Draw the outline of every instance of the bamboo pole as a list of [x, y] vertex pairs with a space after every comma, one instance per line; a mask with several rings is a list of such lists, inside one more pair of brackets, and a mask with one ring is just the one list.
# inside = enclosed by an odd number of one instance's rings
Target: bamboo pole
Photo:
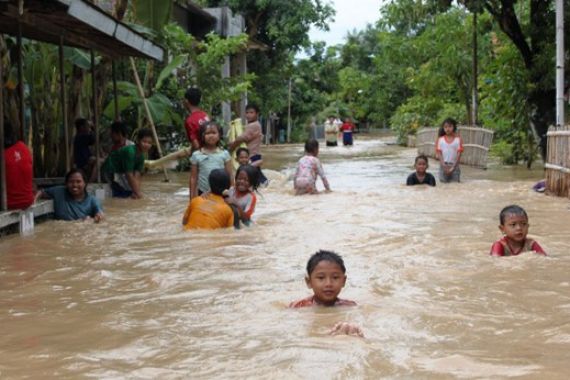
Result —
[[114, 107], [114, 117], [115, 121], [119, 121], [120, 119], [119, 109], [118, 98], [117, 77], [116, 76], [116, 63], [114, 59], [112, 61], [112, 77], [113, 85]]
[[[150, 124], [152, 132], [157, 145], [157, 150], [161, 159], [163, 156], [162, 151], [158, 137], [153, 119], [149, 109], [147, 101], [136, 67], [134, 59], [131, 56], [130, 60], [131, 66], [137, 87], [140, 95], [142, 99], [146, 114]], [[169, 180], [166, 168], [163, 167], [164, 179], [165, 182], [169, 182]]]
[[98, 158], [99, 156], [99, 148], [100, 144], [99, 133], [98, 117], [97, 96], [96, 82], [95, 65], [95, 54], [92, 48], [90, 51], [91, 64], [92, 88], [92, 93], [93, 123], [95, 131], [95, 154], [96, 160], [95, 165], [95, 169], [97, 173], [97, 183], [101, 183], [101, 176], [100, 163]]
[[20, 140], [25, 141], [24, 132], [25, 134], [25, 100], [24, 81], [23, 76], [22, 37], [22, 29], [21, 20], [19, 16], [17, 24], [18, 25], [17, 36], [17, 72], [18, 82], [19, 104], [19, 117], [20, 121], [19, 138]]
[[564, 67], [565, 57], [564, 34], [564, 0], [555, 0], [556, 10], [556, 113], [557, 117], [556, 122], [556, 126], [560, 128], [565, 126], [564, 91]]
[[60, 98], [63, 121], [64, 132], [65, 148], [65, 162], [66, 172], [69, 172], [70, 168], [70, 146], [69, 133], [67, 113], [67, 99], [65, 87], [65, 82], [64, 57], [63, 45], [64, 39], [63, 35], [60, 36], [59, 51], [59, 63], [60, 85]]

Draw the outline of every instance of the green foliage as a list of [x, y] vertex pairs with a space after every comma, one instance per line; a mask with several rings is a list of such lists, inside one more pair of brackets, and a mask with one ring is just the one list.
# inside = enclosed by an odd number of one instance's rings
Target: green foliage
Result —
[[161, 31], [163, 27], [168, 21], [170, 19], [172, 7], [172, 1], [142, 0], [134, 0], [132, 3], [132, 14], [137, 22], [157, 32]]

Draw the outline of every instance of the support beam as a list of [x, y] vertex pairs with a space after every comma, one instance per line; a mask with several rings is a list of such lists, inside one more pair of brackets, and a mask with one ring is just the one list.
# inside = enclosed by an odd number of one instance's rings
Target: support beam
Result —
[[65, 82], [66, 82], [64, 62], [64, 39], [63, 35], [60, 36], [59, 53], [59, 63], [60, 85], [60, 97], [63, 127], [64, 129], [65, 151], [65, 162], [66, 172], [69, 172], [71, 166], [70, 155], [70, 145], [69, 132], [67, 112], [67, 102], [66, 87]]
[[[156, 143], [160, 159], [163, 157], [162, 149], [161, 148], [153, 118], [148, 105], [147, 101], [136, 67], [134, 58], [131, 57], [130, 60], [131, 66], [139, 94], [141, 96], [149, 124], [150, 122], [152, 132]], [[164, 181], [169, 183], [169, 179], [166, 168], [163, 167]]]
[[286, 138], [287, 143], [291, 143], [291, 138], [290, 140], [292, 126], [291, 119], [291, 107], [292, 87], [292, 80], [293, 79], [289, 78], [288, 87], [288, 109], [287, 130], [287, 140]]
[[478, 14], [476, 10], [473, 14], [473, 20], [472, 47], [473, 51], [472, 64], [472, 112], [471, 119], [474, 127], [479, 124], [478, 117], [478, 53], [477, 30], [477, 18]]
[[564, 0], [556, 0], [556, 116], [556, 127], [561, 128], [565, 127], [564, 90], [564, 62], [565, 58], [564, 35]]
[[97, 98], [97, 86], [95, 68], [95, 55], [93, 50], [91, 48], [90, 52], [91, 58], [92, 94], [92, 105], [93, 115], [92, 115], [95, 132], [95, 156], [96, 158], [95, 169], [97, 172], [97, 183], [101, 183], [101, 176], [100, 163], [98, 158], [99, 152], [100, 143], [99, 134], [98, 115]]
[[120, 118], [118, 99], [117, 77], [116, 75], [116, 63], [114, 59], [112, 61], [112, 76], [113, 86], [114, 108], [114, 120], [119, 122]]
[[[225, 133], [227, 133], [227, 128], [229, 127], [231, 120], [231, 103], [225, 100], [222, 104], [222, 116], [224, 124], [223, 128]], [[230, 78], [231, 75], [230, 72], [231, 67], [229, 55], [224, 58], [224, 63], [221, 69], [221, 73], [222, 79]]]
[[22, 39], [22, 27], [21, 22], [19, 17], [18, 19], [18, 24], [17, 47], [17, 67], [18, 87], [18, 91], [20, 100], [19, 105], [19, 117], [20, 127], [19, 131], [18, 136], [20, 140], [25, 141], [24, 133], [25, 131], [25, 94], [23, 74]]

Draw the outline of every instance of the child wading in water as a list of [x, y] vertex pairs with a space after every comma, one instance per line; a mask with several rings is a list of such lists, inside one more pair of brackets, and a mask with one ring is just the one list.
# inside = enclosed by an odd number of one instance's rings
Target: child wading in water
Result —
[[[305, 279], [306, 284], [308, 288], [312, 289], [314, 295], [303, 299], [290, 303], [289, 308], [298, 308], [314, 306], [324, 306], [328, 307], [339, 306], [357, 306], [354, 301], [337, 298], [347, 281], [346, 270], [342, 257], [334, 252], [324, 250], [320, 250], [312, 255], [308, 262], [306, 267], [307, 273]], [[345, 334], [363, 336], [362, 330], [355, 324], [344, 322], [339, 322], [330, 331], [331, 334]]]
[[230, 227], [234, 226], [234, 213], [231, 207], [224, 201], [223, 193], [229, 189], [230, 185], [230, 178], [224, 169], [213, 169], [209, 175], [209, 192], [199, 197], [194, 197], [190, 202], [183, 217], [182, 223], [185, 229], [214, 229]]
[[294, 180], [294, 187], [296, 195], [307, 194], [317, 194], [316, 185], [317, 176], [320, 176], [326, 191], [331, 191], [330, 186], [326, 177], [322, 166], [318, 158], [319, 148], [319, 144], [317, 140], [311, 139], [305, 143], [305, 154], [298, 162]]
[[110, 153], [102, 166], [101, 171], [104, 177], [111, 186], [114, 197], [130, 198], [137, 199], [142, 198], [141, 183], [141, 177], [144, 167], [145, 154], [149, 151], [152, 146], [153, 140], [153, 135], [150, 129], [143, 128], [138, 131], [136, 145], [128, 145], [121, 148]]
[[524, 252], [532, 251], [538, 254], [545, 255], [547, 254], [538, 243], [532, 239], [527, 239], [527, 235], [529, 226], [527, 213], [524, 209], [516, 205], [511, 205], [504, 208], [500, 213], [500, 223], [499, 228], [504, 236], [492, 245], [490, 255], [495, 256], [513, 256], [518, 255]]
[[230, 189], [228, 198], [225, 199], [227, 203], [235, 206], [240, 219], [245, 225], [249, 225], [253, 214], [254, 213], [257, 200], [254, 191], [259, 187], [259, 172], [257, 168], [246, 164], [247, 165], [242, 165], [237, 169], [235, 179], [235, 186]]
[[200, 126], [200, 140], [201, 148], [193, 153], [191, 157], [191, 173], [189, 186], [190, 190], [190, 200], [201, 194], [210, 191], [210, 187], [208, 179], [211, 172], [216, 169], [221, 169], [225, 170], [228, 176], [232, 179], [232, 169], [231, 158], [228, 152], [220, 147], [221, 141], [221, 129], [217, 124], [210, 122]]
[[45, 189], [37, 193], [36, 199], [42, 198], [53, 199], [55, 219], [68, 221], [92, 218], [96, 224], [103, 219], [103, 212], [98, 200], [94, 197], [87, 193], [86, 185], [87, 181], [84, 172], [79, 169], [72, 169], [65, 175], [65, 186], [56, 186]]
[[439, 160], [440, 164], [439, 178], [441, 182], [460, 182], [460, 167], [459, 167], [461, 155], [463, 151], [463, 145], [461, 137], [456, 135], [457, 129], [457, 123], [454, 119], [448, 118], [443, 122], [439, 132], [439, 136], [436, 143], [436, 155]]
[[419, 185], [426, 184], [430, 186], [436, 186], [436, 181], [434, 176], [430, 173], [426, 172], [428, 166], [428, 159], [424, 154], [416, 156], [414, 166], [416, 171], [408, 176], [407, 180], [406, 185]]

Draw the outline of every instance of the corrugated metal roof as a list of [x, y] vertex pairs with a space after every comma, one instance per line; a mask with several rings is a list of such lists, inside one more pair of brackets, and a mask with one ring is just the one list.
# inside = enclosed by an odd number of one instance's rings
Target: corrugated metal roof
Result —
[[35, 40], [59, 44], [60, 36], [64, 36], [64, 45], [88, 49], [93, 49], [112, 57], [127, 56], [134, 56], [154, 59], [160, 61], [164, 60], [164, 49], [130, 27], [114, 18], [96, 6], [84, 0], [28, 0], [24, 1], [23, 15], [19, 15], [18, 0], [0, 0], [0, 33], [18, 35], [18, 19], [21, 24], [23, 37]]

